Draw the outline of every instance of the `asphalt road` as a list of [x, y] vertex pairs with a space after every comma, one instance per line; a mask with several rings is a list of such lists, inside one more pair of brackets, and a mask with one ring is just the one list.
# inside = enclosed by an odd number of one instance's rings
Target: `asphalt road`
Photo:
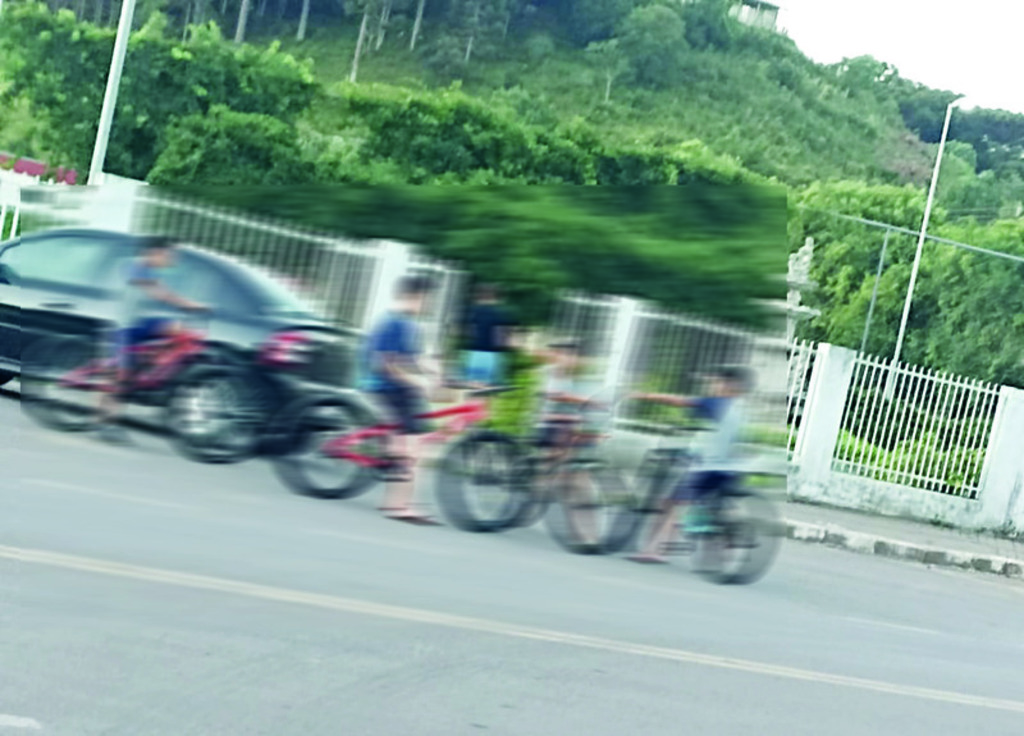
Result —
[[413, 527], [382, 519], [375, 510], [380, 491], [346, 503], [317, 501], [288, 494], [261, 460], [228, 467], [195, 465], [175, 456], [160, 438], [136, 433], [137, 449], [107, 448], [89, 437], [56, 434], [37, 428], [21, 415], [15, 395], [0, 398], [0, 732], [71, 736], [413, 735], [618, 736], [638, 734], [873, 735], [1019, 734], [1024, 720], [1024, 585], [796, 544], [786, 545], [774, 569], [756, 586], [716, 588], [687, 573], [684, 560], [662, 568], [638, 567], [618, 559], [577, 557], [562, 553], [539, 528], [495, 536]]

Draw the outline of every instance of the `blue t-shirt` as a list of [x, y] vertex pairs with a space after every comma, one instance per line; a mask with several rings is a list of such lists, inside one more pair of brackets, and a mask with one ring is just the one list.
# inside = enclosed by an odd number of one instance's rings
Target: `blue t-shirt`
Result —
[[744, 402], [738, 398], [718, 397], [706, 397], [699, 400], [693, 407], [693, 411], [696, 416], [710, 422], [712, 426], [708, 430], [698, 441], [697, 453], [699, 458], [690, 469], [694, 470], [732, 472], [735, 467], [746, 419]]
[[391, 353], [396, 354], [411, 361], [420, 354], [419, 331], [415, 321], [408, 317], [398, 314], [391, 314], [372, 332], [365, 344], [363, 354], [360, 388], [365, 391], [386, 391], [400, 386], [393, 378], [380, 369], [379, 360], [383, 353]]
[[121, 327], [129, 328], [138, 323], [143, 319], [168, 311], [168, 307], [154, 309], [143, 284], [148, 283], [159, 283], [161, 278], [161, 269], [156, 269], [149, 265], [141, 258], [135, 258], [122, 265], [124, 289], [121, 307]]

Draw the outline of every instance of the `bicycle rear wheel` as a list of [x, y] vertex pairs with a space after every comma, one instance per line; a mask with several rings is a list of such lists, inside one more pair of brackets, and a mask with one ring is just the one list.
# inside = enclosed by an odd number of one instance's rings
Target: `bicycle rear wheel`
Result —
[[26, 413], [42, 425], [52, 429], [68, 432], [85, 431], [95, 426], [99, 418], [98, 406], [99, 394], [105, 383], [114, 380], [113, 365], [108, 376], [97, 372], [72, 382], [67, 380], [73, 373], [99, 363], [101, 359], [99, 347], [90, 340], [70, 337], [44, 338], [32, 344], [24, 353], [21, 380], [21, 404]]
[[520, 471], [522, 454], [517, 443], [509, 436], [494, 431], [481, 431], [470, 434], [453, 444], [444, 456], [437, 471], [435, 493], [440, 510], [452, 525], [465, 531], [476, 532], [495, 532], [511, 528], [529, 501], [529, 479]]
[[716, 521], [716, 532], [695, 537], [696, 547], [694, 558], [697, 573], [714, 582], [721, 584], [751, 584], [761, 579], [768, 571], [778, 555], [785, 529], [774, 505], [766, 496], [742, 489], [725, 493], [714, 502], [712, 511]]
[[[315, 396], [301, 399], [286, 409], [282, 423], [284, 435], [282, 451], [271, 459], [276, 475], [295, 493], [323, 499], [346, 499], [355, 497], [368, 491], [377, 479], [377, 473], [372, 469], [348, 460], [329, 457], [321, 451], [326, 441], [360, 428], [361, 411], [349, 401], [337, 396]], [[383, 457], [385, 453], [384, 438], [374, 438], [353, 449], [357, 453], [373, 457]]]

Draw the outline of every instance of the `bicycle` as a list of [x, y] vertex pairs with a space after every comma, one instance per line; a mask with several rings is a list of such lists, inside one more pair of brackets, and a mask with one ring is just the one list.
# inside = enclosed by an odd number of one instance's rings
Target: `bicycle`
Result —
[[[437, 477], [436, 495], [439, 507], [454, 526], [468, 532], [499, 532], [532, 526], [542, 520], [563, 489], [566, 477], [572, 479], [582, 467], [580, 457], [593, 457], [596, 445], [606, 434], [605, 429], [597, 429], [594, 417], [611, 411], [614, 401], [609, 401], [607, 393], [602, 391], [590, 399], [587, 420], [566, 420], [553, 423], [561, 426], [569, 441], [553, 448], [543, 447], [534, 439], [521, 440], [508, 448], [503, 461], [508, 469], [503, 476], [492, 472], [474, 472], [465, 461], [460, 461], [458, 453], [482, 455], [481, 449], [473, 446], [473, 438], [469, 437], [453, 445], [439, 469]], [[611, 489], [621, 482], [614, 466], [594, 457], [585, 468], [586, 476], [602, 489]], [[498, 496], [502, 503], [489, 503], [488, 499]]]
[[256, 420], [243, 370], [221, 358], [207, 343], [208, 321], [199, 328], [181, 329], [173, 335], [144, 342], [127, 348], [128, 373], [118, 386], [119, 358], [109, 355], [112, 351], [96, 341], [78, 337], [58, 336], [39, 339], [26, 352], [22, 382], [22, 400], [25, 411], [43, 426], [61, 431], [80, 432], [94, 428], [101, 421], [94, 395], [117, 390], [121, 403], [164, 409], [164, 423], [177, 450], [189, 458], [205, 462], [233, 462], [250, 455], [257, 441]]
[[[670, 554], [693, 554], [697, 573], [719, 584], [751, 584], [764, 576], [777, 556], [785, 532], [774, 505], [768, 498], [748, 485], [745, 480], [757, 474], [752, 472], [737, 472], [730, 475], [723, 484], [702, 501], [709, 523], [700, 533], [691, 532], [685, 523], [676, 523], [676, 538], [668, 543], [666, 551]], [[591, 507], [560, 504], [563, 547], [577, 553], [610, 554], [633, 548], [651, 523], [661, 515], [671, 491], [690, 469], [697, 456], [689, 449], [684, 447], [658, 447], [646, 453], [639, 467], [632, 488], [623, 484], [618, 495], [610, 494], [597, 501], [608, 521], [596, 540], [582, 540], [574, 517]], [[668, 436], [689, 435], [695, 430], [691, 427], [676, 427], [669, 431]]]
[[[387, 453], [387, 440], [402, 428], [398, 423], [380, 421], [374, 412], [345, 396], [334, 394], [318, 394], [301, 399], [286, 409], [282, 424], [285, 437], [282, 451], [272, 459], [275, 473], [286, 486], [296, 493], [323, 499], [350, 499], [368, 492], [375, 483], [398, 478], [406, 458]], [[462, 435], [468, 439], [460, 447], [471, 447], [473, 454], [493, 447], [497, 453], [507, 457], [515, 453], [516, 442], [504, 434], [490, 430], [469, 430], [488, 418], [489, 412], [483, 397], [516, 390], [512, 387], [494, 387], [467, 392], [475, 399], [455, 406], [423, 413], [418, 418], [425, 421], [444, 421], [442, 428], [421, 436], [421, 441], [434, 444], [448, 441], [451, 437]], [[326, 470], [327, 479], [317, 474]], [[447, 388], [465, 388], [458, 384]], [[507, 473], [499, 482], [507, 480]]]

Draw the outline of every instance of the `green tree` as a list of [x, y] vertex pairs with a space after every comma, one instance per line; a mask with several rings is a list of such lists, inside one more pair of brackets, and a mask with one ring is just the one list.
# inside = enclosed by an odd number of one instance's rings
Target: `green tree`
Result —
[[[109, 172], [141, 179], [146, 177], [164, 143], [167, 126], [176, 119], [203, 112], [220, 103], [240, 112], [270, 115], [289, 122], [309, 106], [318, 90], [309, 65], [281, 52], [276, 43], [263, 48], [225, 43], [216, 25], [196, 26], [186, 42], [164, 36], [165, 18], [156, 14], [130, 39], [107, 160]], [[90, 161], [115, 32], [77, 21], [70, 10], [52, 13], [41, 3], [28, 3], [5, 8], [0, 33], [0, 57], [7, 59], [8, 85], [0, 91], [0, 102], [27, 101], [34, 115], [54, 123], [46, 128], [42, 138], [44, 147], [76, 168], [85, 169]]]
[[573, 40], [582, 47], [592, 42], [606, 40], [613, 36], [616, 29], [634, 9], [634, 0], [574, 0], [568, 4], [569, 11], [566, 24]]
[[654, 87], [667, 87], [678, 81], [681, 66], [680, 61], [687, 45], [684, 24], [678, 12], [662, 5], [652, 5], [635, 8], [623, 23], [620, 35], [620, 47], [629, 59], [634, 76], [638, 83]]
[[693, 0], [682, 5], [682, 13], [685, 24], [685, 36], [689, 44], [696, 49], [714, 49], [723, 50], [731, 47], [738, 32], [736, 21], [730, 17], [729, 12], [734, 0]]
[[613, 82], [629, 69], [629, 62], [620, 49], [618, 39], [609, 39], [609, 40], [590, 43], [587, 48], [591, 63], [604, 79], [604, 94], [603, 99], [606, 104], [610, 101]]

